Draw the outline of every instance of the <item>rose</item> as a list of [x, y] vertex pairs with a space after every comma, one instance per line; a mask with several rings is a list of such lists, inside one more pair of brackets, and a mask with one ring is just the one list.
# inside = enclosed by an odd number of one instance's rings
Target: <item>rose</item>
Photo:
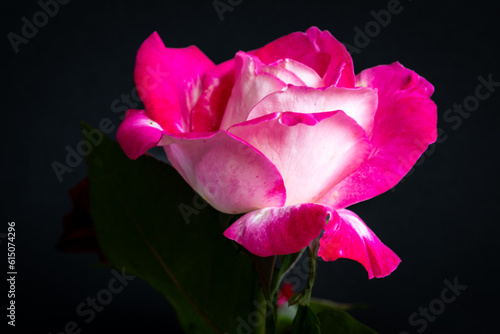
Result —
[[133, 160], [153, 146], [163, 146], [169, 160], [185, 180], [207, 201], [218, 210], [228, 213], [246, 213], [225, 231], [225, 236], [236, 241], [256, 255], [265, 256], [298, 252], [323, 232], [318, 253], [324, 260], [334, 260], [340, 257], [355, 259], [367, 269], [370, 278], [386, 276], [396, 268], [401, 260], [376, 237], [358, 216], [345, 207], [381, 194], [394, 186], [411, 168], [419, 157], [436, 138], [436, 105], [429, 99], [434, 89], [426, 80], [398, 63], [370, 68], [354, 76], [352, 61], [346, 49], [328, 32], [312, 27], [306, 33], [296, 32], [278, 39], [257, 50], [237, 53], [234, 59], [215, 66], [196, 46], [180, 49], [166, 48], [156, 33], [150, 36], [138, 51], [134, 76], [145, 110], [129, 110], [117, 133], [118, 140], [126, 154]]

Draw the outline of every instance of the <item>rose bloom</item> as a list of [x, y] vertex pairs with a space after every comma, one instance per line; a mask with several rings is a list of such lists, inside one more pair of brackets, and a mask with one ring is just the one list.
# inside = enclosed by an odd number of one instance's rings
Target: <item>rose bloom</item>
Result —
[[356, 214], [344, 208], [383, 193], [397, 184], [431, 143], [436, 140], [436, 106], [430, 99], [434, 88], [428, 81], [398, 63], [377, 66], [363, 71], [355, 76], [351, 57], [343, 45], [328, 32], [312, 27], [304, 33], [296, 32], [280, 38], [254, 51], [236, 53], [234, 58], [216, 66], [195, 46], [184, 48], [166, 48], [157, 33], [153, 33], [141, 46], [137, 55], [134, 76], [138, 92], [145, 106], [145, 110], [129, 110], [117, 133], [118, 142], [129, 157], [135, 159], [154, 146], [162, 146], [173, 166], [193, 189], [217, 210], [232, 214], [246, 213], [224, 232], [225, 236], [237, 242], [256, 255], [265, 256], [294, 253], [304, 248], [323, 231], [318, 255], [328, 262], [342, 257], [356, 260], [364, 266], [370, 278], [387, 276], [401, 261], [388, 247], [384, 245]]

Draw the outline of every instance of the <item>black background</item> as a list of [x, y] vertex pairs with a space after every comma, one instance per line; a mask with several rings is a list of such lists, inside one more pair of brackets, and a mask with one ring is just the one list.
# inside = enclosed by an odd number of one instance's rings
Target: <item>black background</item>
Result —
[[[117, 126], [124, 112], [115, 113], [111, 107], [113, 101], [132, 91], [135, 53], [144, 39], [156, 29], [168, 47], [183, 47], [194, 44], [217, 64], [232, 57], [236, 51], [255, 49], [281, 36], [313, 26], [328, 30], [341, 41], [355, 46], [355, 26], [363, 30], [373, 18], [369, 11], [386, 9], [388, 1], [243, 1], [220, 20], [211, 1], [70, 1], [32, 38], [15, 53], [7, 38], [9, 31], [20, 35], [23, 15], [30, 19], [40, 8], [35, 0], [3, 3], [2, 18], [2, 142], [1, 233], [6, 233], [8, 220], [17, 223], [17, 325], [13, 333], [59, 333], [67, 322], [73, 320], [80, 324], [83, 333], [179, 333], [172, 309], [165, 300], [143, 281], [135, 279], [88, 325], [75, 313], [76, 306], [106, 287], [111, 277], [109, 269], [97, 268], [98, 255], [63, 254], [54, 249], [62, 229], [61, 217], [72, 208], [67, 191], [86, 175], [86, 166], [81, 164], [59, 182], [51, 166], [52, 161], [64, 162], [67, 145], [74, 148], [81, 139], [80, 119], [97, 126], [102, 118], [109, 118]], [[365, 302], [372, 306], [369, 310], [354, 312], [357, 318], [382, 333], [416, 332], [422, 327], [409, 324], [408, 317], [441, 296], [445, 279], [468, 286], [464, 292], [427, 326], [425, 333], [496, 333], [499, 308], [498, 259], [498, 237], [500, 229], [497, 213], [500, 87], [455, 129], [443, 119], [443, 112], [475, 93], [479, 75], [500, 82], [498, 8], [493, 1], [461, 1], [439, 2], [419, 0], [401, 0], [402, 10], [358, 53], [352, 53], [356, 73], [371, 66], [399, 61], [429, 80], [435, 87], [433, 98], [438, 107], [439, 126], [444, 132], [443, 140], [428, 151], [413, 173], [391, 191], [352, 208], [403, 261], [397, 270], [387, 278], [369, 280], [361, 265], [348, 260], [320, 263], [314, 295], [342, 302]], [[5, 312], [7, 299], [2, 277], [1, 308]], [[5, 260], [7, 251], [4, 238], [0, 247]]]

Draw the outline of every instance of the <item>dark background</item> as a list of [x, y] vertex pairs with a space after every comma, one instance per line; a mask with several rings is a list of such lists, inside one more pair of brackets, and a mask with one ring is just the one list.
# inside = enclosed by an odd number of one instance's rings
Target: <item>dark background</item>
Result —
[[[110, 269], [98, 268], [98, 255], [67, 254], [56, 251], [55, 246], [62, 231], [61, 219], [72, 207], [67, 191], [86, 175], [86, 166], [81, 164], [59, 182], [51, 166], [52, 161], [64, 162], [67, 145], [74, 148], [81, 139], [80, 119], [98, 127], [100, 119], [109, 118], [117, 126], [124, 112], [113, 112], [111, 102], [132, 91], [135, 53], [144, 39], [156, 29], [168, 47], [184, 47], [194, 43], [216, 64], [233, 57], [236, 51], [255, 49], [281, 36], [313, 26], [328, 30], [339, 40], [354, 46], [355, 26], [364, 31], [366, 23], [374, 20], [370, 12], [386, 9], [388, 1], [243, 1], [220, 19], [210, 1], [72, 1], [60, 7], [57, 14], [15, 53], [7, 38], [9, 31], [20, 35], [24, 16], [30, 20], [41, 9], [35, 0], [2, 3], [2, 82], [3, 86], [2, 139], [1, 233], [5, 233], [8, 221], [16, 221], [17, 267], [17, 333], [59, 333], [71, 319], [81, 325], [82, 333], [175, 333], [179, 331], [172, 309], [166, 301], [143, 281], [135, 279], [88, 325], [75, 312], [76, 306], [106, 287], [111, 277]], [[498, 259], [498, 236], [500, 232], [497, 215], [500, 87], [455, 129], [443, 119], [443, 112], [474, 94], [480, 76], [500, 81], [498, 19], [500, 13], [494, 1], [449, 1], [401, 0], [402, 9], [359, 53], [352, 53], [356, 73], [368, 67], [398, 61], [428, 79], [435, 87], [433, 98], [438, 107], [439, 123], [445, 134], [442, 141], [429, 150], [413, 173], [391, 191], [367, 202], [356, 205], [354, 209], [377, 234], [403, 261], [397, 270], [387, 278], [369, 280], [362, 266], [348, 260], [320, 263], [314, 295], [342, 302], [367, 302], [372, 308], [354, 313], [357, 318], [382, 333], [417, 332], [420, 326], [411, 326], [408, 317], [441, 296], [445, 279], [468, 287], [464, 292], [427, 326], [425, 333], [496, 333], [499, 308]], [[6, 241], [1, 241], [2, 260], [6, 257]], [[1, 291], [3, 311], [6, 306], [6, 292]]]

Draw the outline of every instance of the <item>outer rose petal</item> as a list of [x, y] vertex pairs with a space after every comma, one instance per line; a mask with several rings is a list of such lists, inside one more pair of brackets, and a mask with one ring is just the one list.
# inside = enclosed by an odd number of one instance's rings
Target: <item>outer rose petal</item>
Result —
[[218, 130], [234, 84], [234, 68], [235, 60], [231, 59], [207, 71], [203, 80], [203, 91], [192, 112], [191, 132], [209, 132]]
[[143, 154], [149, 149], [157, 145], [162, 136], [163, 129], [160, 125], [149, 118], [143, 110], [137, 110], [131, 109], [127, 111], [124, 121], [120, 125], [117, 132], [117, 139], [123, 150], [130, 159], [136, 159]]
[[137, 54], [134, 76], [138, 92], [145, 106], [146, 112], [149, 117], [161, 125], [164, 130], [170, 133], [184, 132], [189, 131], [190, 113], [201, 93], [201, 80], [204, 73], [214, 65], [197, 47], [193, 46], [180, 49], [166, 48], [157, 33], [155, 32], [142, 44]]
[[227, 131], [244, 140], [264, 154], [276, 167], [280, 172], [284, 180], [287, 194], [286, 205], [314, 202], [332, 187], [356, 169], [368, 157], [371, 147], [364, 131], [354, 120], [341, 111], [335, 111], [313, 114], [302, 114], [289, 112], [272, 114], [233, 126]]
[[338, 110], [342, 110], [349, 116], [356, 120], [369, 136], [373, 127], [375, 113], [377, 109], [377, 92], [369, 88], [346, 88], [330, 87], [323, 90], [304, 87], [288, 86], [286, 90], [270, 94], [263, 99], [253, 108], [248, 117], [248, 120], [266, 115], [275, 112], [293, 111], [303, 113], [311, 113]]
[[368, 160], [356, 171], [336, 186], [318, 201], [337, 208], [343, 208], [378, 195], [394, 187], [412, 167], [428, 146], [436, 140], [437, 134], [437, 119], [436, 106], [430, 97], [433, 91], [432, 85], [414, 72], [405, 68], [400, 63], [394, 63], [390, 65], [384, 65], [365, 70], [357, 76], [358, 84], [367, 87], [378, 90], [378, 109], [375, 116], [373, 131], [370, 139], [373, 145], [373, 150]]
[[286, 192], [282, 178], [275, 166], [263, 155], [243, 141], [224, 131], [220, 131], [216, 133], [196, 133], [173, 135], [165, 135], [158, 145], [166, 145], [165, 149], [168, 159], [181, 175], [191, 186], [198, 193], [217, 210], [228, 213], [241, 213], [272, 206], [282, 206], [286, 199]]
[[228, 102], [220, 127], [221, 130], [226, 130], [232, 125], [245, 121], [252, 108], [264, 97], [273, 92], [278, 91], [286, 87], [286, 83], [275, 76], [265, 71], [260, 72], [260, 67], [264, 66], [257, 58], [243, 52], [237, 52], [235, 59], [235, 81], [231, 96]]
[[381, 242], [356, 214], [351, 211], [344, 209], [340, 209], [329, 222], [326, 227], [323, 235], [320, 240], [320, 247], [317, 255], [328, 261], [333, 261], [339, 258], [346, 258], [354, 260], [362, 264], [367, 271], [370, 279], [374, 277], [383, 277], [389, 275], [398, 265], [401, 261], [397, 255]]
[[280, 255], [294, 253], [299, 251], [308, 245], [310, 241], [318, 237], [326, 222], [327, 217], [331, 214], [331, 209], [325, 206], [309, 203], [283, 207], [266, 208], [256, 211], [248, 213], [231, 225], [224, 233], [226, 237], [239, 243], [253, 254], [264, 257], [274, 255]]

